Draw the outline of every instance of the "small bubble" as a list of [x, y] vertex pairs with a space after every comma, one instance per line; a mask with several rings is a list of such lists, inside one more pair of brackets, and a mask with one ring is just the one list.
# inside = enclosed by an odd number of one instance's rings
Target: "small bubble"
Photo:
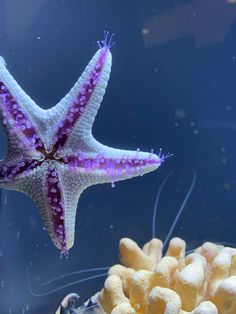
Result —
[[145, 27], [145, 28], [142, 29], [142, 34], [145, 35], [149, 33], [151, 31], [149, 29]]

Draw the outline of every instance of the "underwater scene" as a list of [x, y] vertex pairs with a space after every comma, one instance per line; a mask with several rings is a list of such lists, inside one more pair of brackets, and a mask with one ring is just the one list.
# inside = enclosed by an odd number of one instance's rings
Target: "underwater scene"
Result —
[[236, 0], [151, 0], [147, 1], [81, 0], [1, 0], [0, 39], [0, 248], [0, 314], [106, 314], [236, 314], [236, 163], [236, 57]]

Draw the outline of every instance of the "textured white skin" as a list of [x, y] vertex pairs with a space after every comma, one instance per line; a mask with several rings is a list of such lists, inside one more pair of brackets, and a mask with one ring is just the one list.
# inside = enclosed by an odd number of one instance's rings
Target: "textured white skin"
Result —
[[[105, 170], [93, 170], [89, 172], [82, 168], [70, 169], [67, 165], [54, 160], [47, 160], [41, 165], [30, 171], [22, 173], [10, 181], [0, 181], [0, 187], [20, 191], [26, 194], [32, 198], [38, 207], [45, 223], [46, 227], [53, 242], [61, 250], [60, 244], [53, 230], [52, 215], [49, 207], [47, 203], [46, 182], [46, 177], [48, 165], [52, 163], [57, 170], [60, 183], [62, 197], [64, 205], [64, 210], [65, 218], [64, 222], [66, 238], [66, 248], [69, 249], [73, 246], [77, 203], [82, 192], [85, 188], [94, 184], [109, 182], [112, 180], [110, 176]], [[94, 157], [99, 154], [106, 158], [125, 159], [138, 159], [143, 160], [150, 159], [150, 153], [114, 149], [101, 144], [95, 140], [92, 134], [92, 126], [96, 115], [101, 103], [106, 88], [110, 73], [112, 60], [110, 52], [108, 48], [104, 65], [98, 82], [81, 117], [75, 124], [69, 137], [63, 148], [57, 153], [62, 157], [80, 151], [88, 156]], [[101, 49], [99, 49], [91, 60], [80, 78], [69, 92], [57, 105], [50, 109], [46, 110], [41, 108], [23, 91], [10, 74], [6, 68], [3, 58], [0, 58], [0, 79], [8, 89], [22, 109], [28, 116], [42, 140], [47, 151], [51, 151], [54, 136], [58, 127], [58, 120], [60, 122], [67, 113], [69, 105], [71, 104], [89, 76], [101, 53]], [[7, 153], [1, 163], [6, 164], [16, 164], [22, 156], [32, 157], [39, 160], [42, 159], [41, 153], [28, 149], [19, 150], [18, 144], [21, 140], [20, 136], [13, 136], [7, 133], [8, 143]], [[152, 159], [158, 161], [154, 164], [140, 167], [131, 173], [127, 174], [127, 171], [121, 171], [115, 176], [115, 181], [122, 180], [140, 175], [155, 170], [160, 165], [161, 161], [159, 156], [152, 154]]]

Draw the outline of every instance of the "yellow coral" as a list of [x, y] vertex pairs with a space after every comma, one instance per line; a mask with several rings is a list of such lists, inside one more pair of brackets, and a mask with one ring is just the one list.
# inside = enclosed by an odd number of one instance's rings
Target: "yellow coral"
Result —
[[98, 297], [99, 303], [106, 313], [110, 314], [191, 314], [236, 314], [236, 249], [214, 244], [209, 242], [205, 243], [191, 254], [186, 255], [186, 242], [179, 238], [173, 238], [170, 242], [166, 255], [162, 258], [162, 242], [158, 239], [153, 239], [144, 245], [142, 250], [133, 240], [124, 237], [120, 242], [120, 258], [123, 265], [116, 265], [110, 268], [108, 277], [103, 288]]

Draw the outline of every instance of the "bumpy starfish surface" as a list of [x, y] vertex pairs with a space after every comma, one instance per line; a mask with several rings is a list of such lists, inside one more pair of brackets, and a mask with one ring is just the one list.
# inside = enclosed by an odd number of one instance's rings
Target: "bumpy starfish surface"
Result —
[[108, 43], [108, 32], [103, 41], [99, 44], [99, 48], [79, 79], [67, 95], [54, 107], [48, 110], [43, 110], [23, 91], [6, 69], [4, 60], [0, 57], [0, 116], [7, 135], [8, 147], [6, 155], [0, 164], [0, 187], [23, 192], [32, 198], [39, 209], [53, 243], [65, 254], [73, 246], [74, 240], [75, 219], [78, 200], [83, 190], [89, 186], [100, 183], [110, 182], [114, 185], [115, 181], [122, 180], [144, 174], [158, 168], [164, 159], [162, 155], [158, 156], [152, 153], [114, 149], [103, 145], [96, 141], [92, 134], [92, 126], [104, 94], [109, 77], [111, 66], [111, 39]]

